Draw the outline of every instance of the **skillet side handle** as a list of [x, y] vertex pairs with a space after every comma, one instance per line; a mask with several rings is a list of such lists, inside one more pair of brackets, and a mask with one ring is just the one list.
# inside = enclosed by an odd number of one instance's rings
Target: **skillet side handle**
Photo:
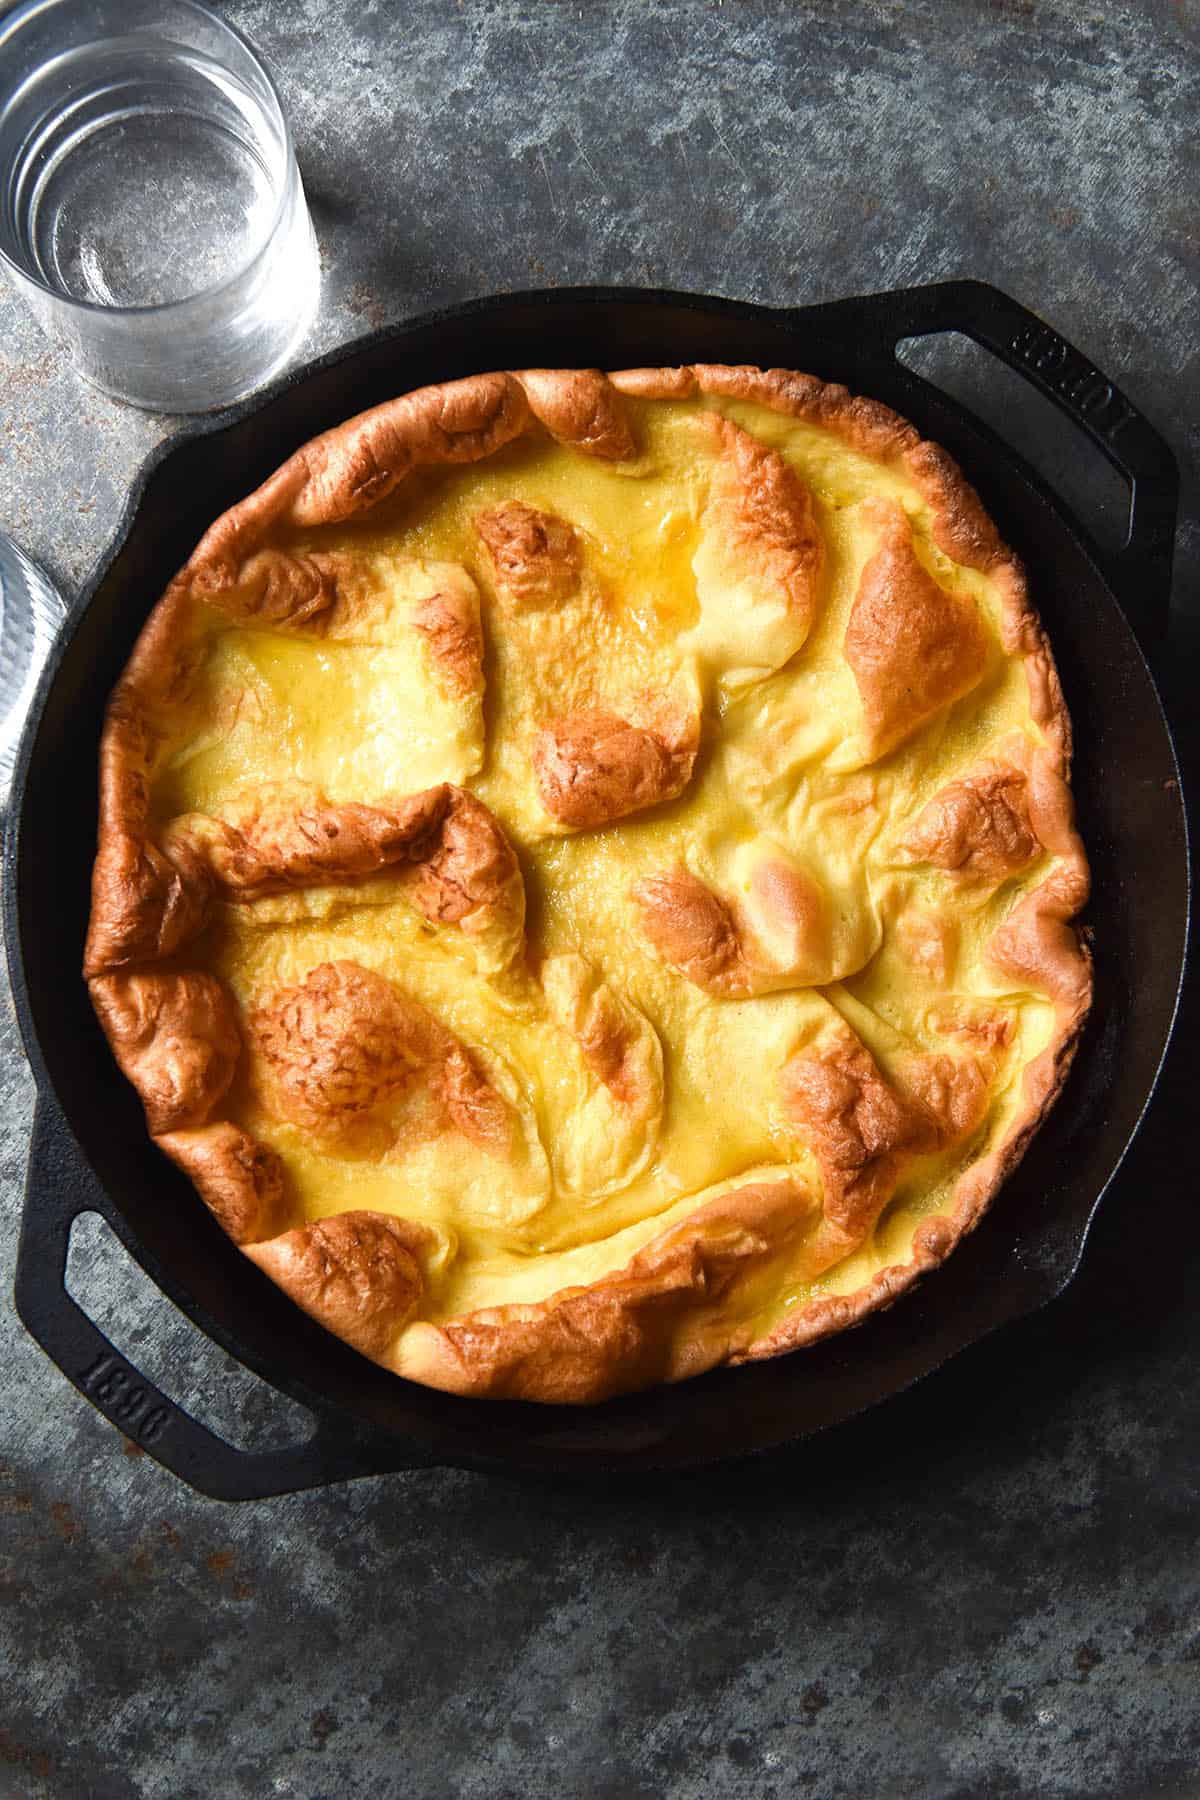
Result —
[[1131, 494], [1126, 542], [1117, 552], [1106, 552], [1093, 545], [1093, 554], [1126, 608], [1132, 627], [1148, 646], [1160, 641], [1167, 628], [1179, 481], [1176, 461], [1166, 442], [1117, 386], [1067, 341], [1033, 313], [990, 284], [964, 279], [887, 295], [888, 335], [894, 346], [901, 338], [954, 330], [969, 336], [1022, 376], [1070, 418], [1129, 482]]
[[31, 1335], [73, 1385], [121, 1431], [161, 1465], [197, 1491], [219, 1500], [261, 1499], [376, 1473], [431, 1466], [429, 1459], [355, 1442], [318, 1422], [312, 1438], [276, 1451], [244, 1452], [222, 1440], [142, 1375], [112, 1344], [66, 1290], [65, 1278], [71, 1228], [78, 1214], [94, 1209], [109, 1217], [94, 1178], [58, 1109], [39, 1097], [35, 1111], [14, 1288], [17, 1312]]

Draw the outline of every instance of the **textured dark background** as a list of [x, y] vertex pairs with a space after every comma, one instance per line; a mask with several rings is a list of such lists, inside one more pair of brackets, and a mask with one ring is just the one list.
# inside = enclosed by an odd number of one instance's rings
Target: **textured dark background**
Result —
[[[68, 1800], [222, 1800], [222, 1796], [450, 1800], [849, 1796], [1192, 1796], [1200, 1794], [1200, 1453], [1193, 1004], [1149, 1126], [1101, 1216], [1075, 1288], [1050, 1312], [987, 1343], [888, 1408], [796, 1451], [719, 1474], [596, 1492], [430, 1472], [235, 1509], [199, 1499], [135, 1453], [58, 1377], [7, 1312], [0, 1322], [0, 1795]], [[499, 288], [590, 281], [663, 283], [783, 304], [967, 273], [993, 280], [1039, 311], [1123, 385], [1171, 440], [1185, 471], [1173, 650], [1162, 665], [1192, 743], [1200, 538], [1196, 498], [1200, 4], [1087, 7], [1059, 0], [591, 1], [413, 0], [388, 6], [236, 0], [223, 8], [274, 61], [294, 126], [326, 268], [313, 352], [430, 304]], [[5, 291], [0, 294], [0, 518], [70, 587], [112, 532], [133, 469], [172, 422], [122, 409], [82, 386]], [[83, 1227], [72, 1252], [73, 1288], [149, 1371], [240, 1441], [267, 1445], [295, 1432], [294, 1410], [201, 1341], [95, 1231]], [[1105, 471], [978, 366], [940, 352], [932, 366], [1000, 417], [1107, 532], [1119, 509]], [[32, 1096], [5, 993], [0, 1044], [0, 1257], [10, 1270]]]

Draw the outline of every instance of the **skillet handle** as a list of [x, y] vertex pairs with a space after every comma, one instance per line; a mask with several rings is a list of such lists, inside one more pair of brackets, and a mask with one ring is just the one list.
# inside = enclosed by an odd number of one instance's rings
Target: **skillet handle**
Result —
[[1166, 631], [1179, 479], [1176, 461], [1166, 442], [1111, 380], [1036, 315], [991, 285], [969, 279], [897, 291], [887, 296], [882, 312], [891, 351], [900, 339], [952, 330], [965, 334], [998, 357], [1062, 410], [1128, 481], [1132, 495], [1125, 545], [1112, 553], [1092, 544], [1092, 554], [1124, 605], [1138, 634], [1153, 641]]
[[35, 1110], [14, 1289], [17, 1312], [33, 1338], [78, 1390], [127, 1436], [164, 1467], [204, 1495], [223, 1500], [255, 1499], [295, 1492], [370, 1474], [433, 1466], [430, 1459], [378, 1442], [357, 1441], [343, 1429], [335, 1431], [319, 1417], [311, 1438], [275, 1451], [245, 1452], [225, 1442], [149, 1381], [123, 1356], [68, 1293], [65, 1278], [71, 1227], [79, 1213], [98, 1210], [122, 1237], [121, 1221], [111, 1213], [101, 1190], [59, 1110], [39, 1096]]

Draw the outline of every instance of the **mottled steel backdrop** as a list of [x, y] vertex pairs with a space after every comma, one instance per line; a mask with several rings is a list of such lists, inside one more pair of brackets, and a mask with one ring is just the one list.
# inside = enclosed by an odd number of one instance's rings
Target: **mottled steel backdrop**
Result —
[[[990, 1342], [887, 1409], [801, 1449], [713, 1476], [584, 1490], [428, 1472], [235, 1509], [195, 1497], [120, 1439], [40, 1356], [7, 1309], [0, 1317], [0, 1795], [73, 1800], [197, 1800], [284, 1795], [307, 1800], [677, 1800], [787, 1798], [1200, 1795], [1199, 1463], [1194, 1006], [1148, 1133], [1103, 1212], [1075, 1289], [1049, 1313]], [[1198, 0], [1087, 7], [1062, 0], [724, 0], [394, 0], [233, 0], [221, 9], [265, 51], [280, 77], [321, 242], [325, 293], [306, 355], [433, 304], [496, 289], [591, 281], [664, 284], [786, 304], [962, 274], [989, 278], [1041, 313], [1125, 388], [1170, 439], [1185, 469], [1174, 652], [1163, 666], [1194, 744], [1188, 640], [1200, 619], [1196, 485], [1200, 15]], [[0, 519], [71, 588], [114, 528], [132, 471], [173, 422], [124, 409], [82, 386], [6, 291], [0, 294]], [[85, 1220], [72, 1247], [72, 1287], [145, 1370], [242, 1443], [286, 1442], [303, 1416], [203, 1342]], [[940, 348], [922, 364], [977, 401], [1112, 535], [1122, 498], [1090, 451], [982, 365]], [[33, 1092], [3, 993], [0, 1179], [5, 1277], [10, 1274]]]

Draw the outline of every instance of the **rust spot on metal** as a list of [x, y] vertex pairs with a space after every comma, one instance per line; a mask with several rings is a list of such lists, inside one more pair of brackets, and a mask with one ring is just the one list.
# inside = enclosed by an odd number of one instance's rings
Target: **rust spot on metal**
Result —
[[173, 1551], [177, 1551], [181, 1548], [182, 1540], [179, 1533], [167, 1519], [161, 1519], [160, 1524], [163, 1535], [168, 1545]]
[[830, 1704], [826, 1689], [821, 1682], [814, 1682], [807, 1685], [802, 1692], [800, 1699], [806, 1723], [812, 1723], [818, 1714]]
[[121, 1442], [122, 1453], [127, 1457], [135, 1459], [144, 1457], [146, 1453], [142, 1447], [127, 1437], [122, 1437]]
[[12, 1466], [6, 1463], [0, 1463], [0, 1516], [29, 1512], [32, 1508], [32, 1495], [29, 1491], [16, 1488], [17, 1472]]
[[0, 1726], [0, 1762], [13, 1766], [24, 1766], [40, 1779], [45, 1780], [52, 1774], [55, 1766], [52, 1758], [44, 1752], [34, 1750], [18, 1742], [6, 1728]]
[[211, 1574], [220, 1581], [230, 1580], [233, 1597], [238, 1600], [246, 1600], [252, 1597], [254, 1592], [253, 1586], [243, 1575], [233, 1579], [235, 1572], [235, 1553], [229, 1548], [211, 1552], [206, 1559], [206, 1566]]
[[329, 1737], [340, 1729], [340, 1722], [336, 1715], [329, 1708], [322, 1708], [315, 1713], [310, 1722], [313, 1741], [317, 1748], [324, 1749]]
[[70, 1505], [64, 1501], [52, 1503], [49, 1509], [51, 1518], [67, 1544], [73, 1544], [80, 1534], [81, 1528]]

